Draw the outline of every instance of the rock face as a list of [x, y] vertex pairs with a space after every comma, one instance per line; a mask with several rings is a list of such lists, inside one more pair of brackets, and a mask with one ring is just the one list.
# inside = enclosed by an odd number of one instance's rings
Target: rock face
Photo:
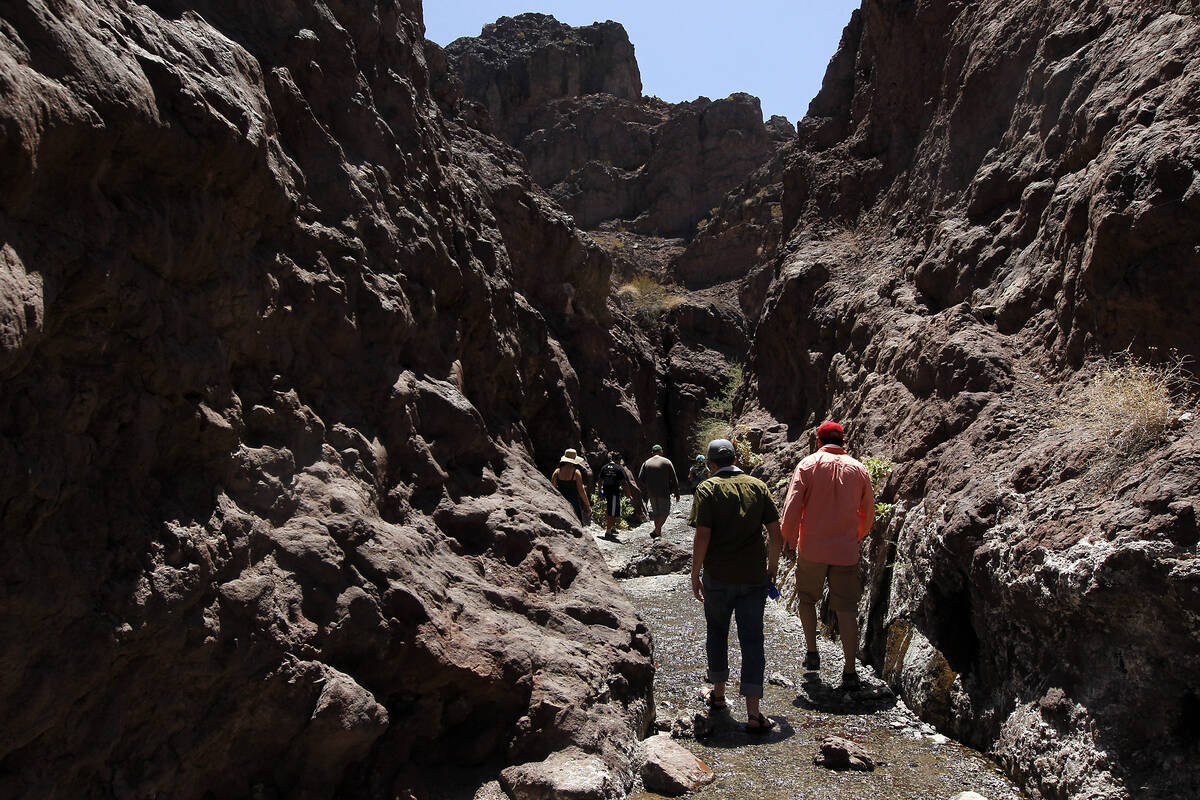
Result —
[[421, 792], [441, 764], [523, 764], [566, 750], [594, 760], [617, 796], [633, 781], [634, 745], [650, 721], [651, 641], [540, 469], [566, 447], [607, 435], [588, 403], [616, 405], [637, 436], [640, 410], [655, 407], [654, 371], [633, 328], [607, 309], [608, 261], [512, 164], [516, 155], [481, 144], [442, 120], [435, 103], [454, 103], [456, 86], [430, 77], [417, 2], [227, 4], [184, 0], [6, 3], [0, 31], [0, 489], [4, 534], [0, 547], [0, 694], [8, 711], [0, 727], [0, 796], [393, 796]]
[[513, 143], [520, 142], [535, 129], [547, 105], [564, 98], [601, 94], [636, 103], [641, 100], [642, 85], [633, 47], [622, 25], [609, 21], [575, 29], [546, 14], [529, 13], [503, 18], [485, 26], [479, 37], [464, 37], [448, 45], [447, 54], [463, 84], [465, 97], [482, 105], [493, 130], [501, 139]]
[[1200, 264], [1200, 63], [1200, 24], [1194, 3], [925, 2], [897, 4], [868, 0], [853, 18], [782, 171], [782, 241], [753, 345], [741, 421], [762, 428], [768, 482], [787, 473], [810, 448], [809, 433], [825, 417], [845, 422], [853, 451], [897, 462], [883, 500], [898, 502], [892, 522], [869, 540], [870, 589], [862, 607], [864, 651], [909, 704], [942, 729], [994, 753], [1036, 798], [1186, 797], [1200, 781], [1195, 760], [1200, 664], [1200, 564], [1197, 560], [1200, 431], [1186, 414], [1149, 450], [1117, 457], [1104, 436], [1086, 433], [1079, 401], [1101, 358], [1125, 349], [1152, 360], [1172, 351], [1200, 357], [1195, 274]]
[[[480, 37], [458, 39], [445, 48], [450, 68], [461, 79], [468, 106], [463, 116], [522, 151], [534, 178], [587, 229], [611, 219], [624, 220], [632, 231], [660, 236], [690, 235], [700, 221], [794, 134], [782, 117], [764, 124], [758, 99], [744, 93], [713, 101], [703, 97], [689, 103], [671, 104], [641, 96], [640, 74], [625, 29], [612, 21], [575, 29], [543, 14], [524, 14], [486, 26]], [[472, 109], [486, 109], [486, 117]]]

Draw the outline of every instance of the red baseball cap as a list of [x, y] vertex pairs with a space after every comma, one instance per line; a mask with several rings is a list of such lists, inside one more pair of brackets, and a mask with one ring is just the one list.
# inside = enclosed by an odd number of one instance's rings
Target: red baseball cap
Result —
[[827, 421], [818, 426], [817, 433], [818, 438], [833, 438], [840, 439], [844, 438], [844, 432], [842, 426], [836, 422], [831, 421]]

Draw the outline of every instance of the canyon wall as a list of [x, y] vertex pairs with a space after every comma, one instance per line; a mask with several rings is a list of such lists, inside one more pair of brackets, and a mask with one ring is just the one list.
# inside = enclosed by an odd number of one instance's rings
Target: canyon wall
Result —
[[[1176, 798], [1195, 793], [1200, 742], [1200, 558], [1200, 428], [1185, 407], [1150, 449], [1120, 450], [1109, 435], [1087, 426], [1082, 402], [1100, 359], [1124, 351], [1162, 365], [1174, 351], [1194, 365], [1200, 354], [1197, 272], [1200, 264], [1200, 20], [1194, 3], [867, 1], [853, 17], [781, 172], [783, 244], [763, 265], [773, 276], [754, 338], [740, 422], [761, 430], [768, 482], [786, 474], [812, 446], [811, 431], [825, 417], [845, 421], [852, 452], [897, 463], [882, 499], [897, 504], [891, 521], [863, 546], [871, 567], [862, 644], [867, 657], [925, 719], [994, 755], [1038, 798]], [[747, 212], [728, 202], [705, 234], [734, 231]]]
[[469, 121], [517, 148], [526, 157], [530, 174], [587, 230], [611, 219], [640, 234], [690, 236], [698, 222], [795, 133], [787, 121], [777, 117], [764, 124], [759, 100], [742, 92], [714, 101], [704, 97], [676, 105], [643, 95], [634, 49], [622, 27], [612, 21], [574, 28], [543, 14], [523, 14], [486, 25], [479, 37], [460, 38], [446, 47], [450, 69], [462, 80]]
[[564, 448], [604, 437], [588, 408], [615, 406], [630, 437], [655, 403], [653, 372], [636, 329], [608, 305], [609, 260], [521, 171], [516, 154], [443, 120], [436, 106], [461, 90], [430, 75], [418, 2], [29, 1], [5, 4], [0, 30], [0, 500], [0, 697], [0, 794], [9, 797], [232, 797], [425, 796], [430, 788], [560, 752], [586, 766], [610, 796], [622, 796], [632, 780], [631, 749], [651, 718], [651, 639], [542, 470]]

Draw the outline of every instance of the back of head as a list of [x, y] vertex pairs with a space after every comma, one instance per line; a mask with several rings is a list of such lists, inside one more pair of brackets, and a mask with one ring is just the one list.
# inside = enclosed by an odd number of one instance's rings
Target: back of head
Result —
[[839, 423], [831, 421], [826, 421], [819, 426], [817, 430], [817, 436], [818, 440], [822, 446], [829, 445], [834, 445], [841, 446], [844, 442], [844, 431], [842, 427]]
[[736, 451], [731, 441], [724, 439], [715, 439], [708, 444], [707, 451], [707, 460], [713, 463], [719, 468], [729, 466], [735, 463], [736, 459]]

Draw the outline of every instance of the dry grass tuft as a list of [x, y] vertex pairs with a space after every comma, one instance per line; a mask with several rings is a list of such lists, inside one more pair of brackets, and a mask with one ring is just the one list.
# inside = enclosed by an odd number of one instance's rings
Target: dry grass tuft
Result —
[[618, 300], [635, 314], [647, 319], [652, 319], [684, 302], [684, 297], [676, 291], [674, 287], [659, 282], [652, 276], [645, 274], [638, 274], [618, 288], [616, 292]]
[[1066, 424], [1079, 426], [1089, 438], [1103, 440], [1106, 456], [1095, 460], [1084, 479], [1084, 485], [1096, 492], [1107, 492], [1122, 474], [1144, 453], [1165, 441], [1168, 429], [1176, 423], [1189, 405], [1195, 406], [1194, 390], [1196, 384], [1186, 367], [1187, 359], [1173, 350], [1165, 361], [1154, 363], [1142, 360], [1125, 351], [1102, 360], [1091, 382], [1082, 393], [1079, 415]]
[[1084, 393], [1082, 413], [1085, 428], [1094, 435], [1106, 439], [1110, 448], [1119, 454], [1128, 456], [1140, 453], [1161, 442], [1167, 429], [1177, 420], [1195, 385], [1190, 373], [1186, 368], [1186, 359], [1174, 351], [1164, 363], [1151, 363], [1140, 360], [1126, 351], [1104, 360]]

